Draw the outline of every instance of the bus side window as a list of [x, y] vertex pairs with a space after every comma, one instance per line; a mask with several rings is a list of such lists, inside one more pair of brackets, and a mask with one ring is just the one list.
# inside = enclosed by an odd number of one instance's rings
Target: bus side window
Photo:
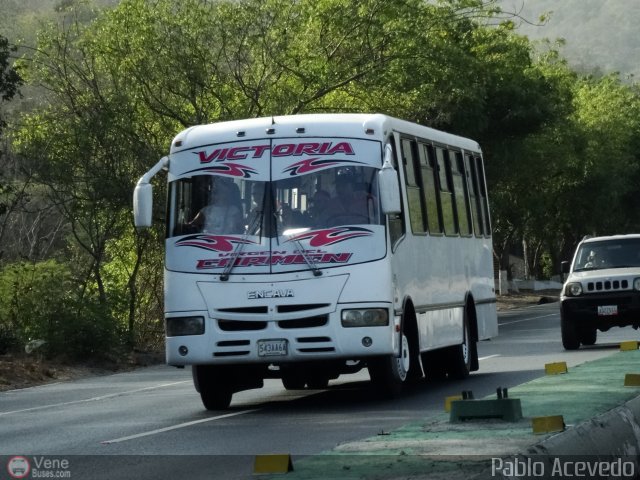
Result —
[[486, 237], [491, 235], [489, 210], [485, 179], [485, 174], [482, 160], [483, 159], [479, 156], [474, 157], [478, 176], [479, 189], [480, 193], [480, 202], [482, 207], [483, 219], [483, 230]]
[[436, 154], [438, 169], [439, 192], [443, 218], [445, 235], [457, 235], [457, 225], [455, 207], [455, 200], [453, 196], [453, 192], [448, 151], [436, 146]]
[[436, 174], [437, 172], [435, 154], [432, 146], [427, 144], [419, 143], [419, 153], [421, 180], [428, 224], [428, 231], [433, 234], [441, 234], [443, 231], [443, 224], [438, 195]]
[[413, 233], [425, 233], [427, 228], [419, 178], [416, 174], [417, 166], [416, 146], [417, 147], [415, 140], [411, 140], [404, 138], [401, 142], [403, 163], [405, 172], [405, 181], [408, 203], [408, 209], [411, 226]]
[[471, 236], [473, 232], [469, 204], [469, 192], [464, 172], [465, 172], [462, 153], [457, 151], [451, 151], [451, 157], [452, 177], [453, 181], [455, 200], [460, 234], [464, 236]]
[[483, 232], [482, 223], [482, 212], [479, 197], [479, 190], [477, 173], [472, 155], [466, 154], [464, 158], [466, 174], [467, 176], [467, 182], [469, 186], [469, 195], [472, 213], [474, 231], [476, 236], [482, 236]]
[[[390, 240], [392, 248], [393, 249], [397, 241], [405, 234], [404, 212], [407, 207], [402, 203], [402, 213], [388, 216]], [[398, 153], [395, 142], [390, 142], [393, 150], [393, 156], [392, 160], [393, 166], [399, 174]]]

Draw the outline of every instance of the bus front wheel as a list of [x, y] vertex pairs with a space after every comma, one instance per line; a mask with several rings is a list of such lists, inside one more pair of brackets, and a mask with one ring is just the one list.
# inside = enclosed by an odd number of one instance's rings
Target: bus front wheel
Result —
[[407, 337], [403, 333], [401, 341], [401, 349], [400, 356], [393, 355], [389, 357], [376, 358], [370, 361], [368, 368], [371, 380], [377, 390], [386, 395], [393, 397], [399, 395], [404, 384], [406, 383], [411, 365], [411, 358], [410, 343]]
[[195, 389], [200, 393], [202, 402], [207, 410], [223, 410], [228, 408], [231, 402], [233, 390], [230, 384], [225, 380], [225, 376], [220, 374], [220, 370], [213, 366], [205, 365], [193, 365], [192, 370]]

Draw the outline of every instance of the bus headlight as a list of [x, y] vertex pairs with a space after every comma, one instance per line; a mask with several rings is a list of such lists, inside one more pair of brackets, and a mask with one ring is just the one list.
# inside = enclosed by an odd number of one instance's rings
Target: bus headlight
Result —
[[342, 310], [341, 319], [342, 326], [347, 328], [354, 327], [383, 326], [387, 326], [389, 323], [388, 311], [386, 309], [379, 308], [375, 309], [354, 309]]
[[204, 318], [201, 316], [192, 316], [188, 317], [172, 317], [166, 318], [166, 335], [169, 337], [191, 335], [200, 335], [204, 333]]
[[565, 294], [568, 296], [575, 296], [573, 297], [579, 296], [583, 293], [581, 283], [578, 282], [568, 283], [565, 290]]
[[634, 290], [639, 291], [640, 289], [640, 278], [635, 278], [633, 282], [633, 286]]

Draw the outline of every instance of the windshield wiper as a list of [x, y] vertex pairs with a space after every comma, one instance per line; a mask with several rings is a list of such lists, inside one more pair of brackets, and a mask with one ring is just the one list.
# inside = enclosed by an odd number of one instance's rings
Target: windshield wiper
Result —
[[320, 276], [324, 273], [317, 266], [313, 260], [313, 259], [308, 256], [305, 251], [299, 239], [296, 238], [295, 234], [292, 236], [288, 236], [289, 240], [293, 240], [298, 248], [300, 253], [309, 267], [315, 277]]
[[[236, 243], [236, 246], [232, 255], [230, 263], [227, 264], [223, 272], [220, 276], [220, 281], [228, 281], [229, 276], [235, 265], [237, 259], [242, 252], [247, 242], [248, 237], [250, 233], [256, 231], [255, 229], [258, 219], [262, 219], [263, 215], [261, 210], [256, 210], [239, 243]], [[262, 230], [262, 222], [258, 228], [261, 233]]]
[[[323, 273], [317, 266], [313, 260], [307, 255], [300, 241], [296, 238], [296, 234], [288, 235], [283, 232], [283, 235], [287, 236], [288, 239], [293, 241], [297, 247], [299, 251], [309, 268], [312, 272], [314, 276], [321, 276]], [[279, 242], [278, 223], [278, 215], [277, 211], [274, 211], [274, 220], [275, 236], [277, 241]]]

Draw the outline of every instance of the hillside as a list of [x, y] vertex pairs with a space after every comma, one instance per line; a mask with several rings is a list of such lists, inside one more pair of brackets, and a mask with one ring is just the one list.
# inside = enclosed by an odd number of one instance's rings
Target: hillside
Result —
[[[561, 50], [574, 68], [584, 72], [598, 72], [607, 73], [617, 71], [622, 72], [623, 76], [632, 75], [636, 78], [640, 77], [640, 35], [637, 35], [637, 26], [640, 22], [640, 11], [637, 0], [498, 0], [505, 10], [519, 12], [523, 18], [535, 23], [541, 14], [551, 12], [550, 20], [542, 26], [533, 25], [524, 21], [520, 22], [519, 32], [533, 39], [564, 39], [567, 43]], [[14, 41], [22, 41], [28, 45], [35, 43], [35, 35], [41, 23], [54, 17], [56, 11], [75, 0], [0, 0], [0, 34]], [[105, 6], [116, 4], [118, 0], [93, 0], [94, 5]]]
[[625, 77], [632, 74], [635, 80], [640, 77], [640, 37], [637, 33], [637, 27], [640, 22], [640, 9], [637, 0], [502, 0], [502, 8], [511, 11], [520, 11], [523, 17], [535, 22], [543, 12], [551, 12], [549, 21], [544, 26], [536, 26], [521, 22], [518, 31], [534, 39], [563, 39], [567, 42], [561, 51], [573, 67], [582, 72], [597, 72], [608, 73], [618, 71]]
[[[54, 19], [58, 11], [65, 9], [69, 4], [80, 3], [75, 0], [0, 0], [0, 34], [13, 42], [31, 46], [35, 45], [37, 33], [43, 24]], [[87, 3], [102, 7], [115, 4], [118, 0], [95, 0]]]

